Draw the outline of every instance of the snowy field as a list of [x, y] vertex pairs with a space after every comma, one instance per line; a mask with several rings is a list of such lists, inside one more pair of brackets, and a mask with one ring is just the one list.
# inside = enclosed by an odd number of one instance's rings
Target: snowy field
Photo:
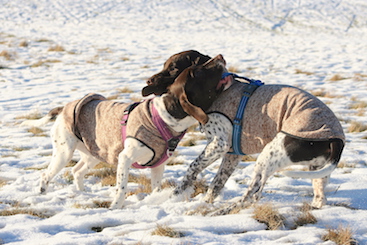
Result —
[[[0, 244], [229, 244], [335, 244], [321, 239], [328, 229], [350, 228], [353, 238], [360, 244], [367, 244], [367, 54], [367, 3], [363, 0], [290, 0], [214, 1], [168, 0], [153, 1], [143, 0], [126, 1], [118, 0], [0, 0]], [[332, 175], [327, 190], [328, 204], [319, 210], [311, 210], [317, 223], [294, 227], [302, 205], [312, 201], [312, 189], [310, 180], [288, 178], [280, 172], [267, 181], [260, 204], [271, 203], [285, 219], [284, 225], [275, 230], [267, 230], [267, 226], [253, 218], [254, 206], [239, 213], [225, 216], [211, 217], [198, 214], [188, 215], [200, 207], [211, 209], [231, 202], [246, 191], [253, 168], [253, 161], [242, 161], [213, 205], [202, 202], [203, 193], [185, 202], [170, 198], [171, 189], [165, 189], [159, 193], [130, 195], [123, 209], [112, 211], [104, 207], [96, 207], [96, 203], [111, 202], [115, 187], [103, 185], [98, 177], [90, 176], [85, 179], [86, 191], [78, 193], [67, 174], [72, 167], [67, 167], [54, 180], [45, 196], [37, 194], [39, 176], [50, 161], [52, 148], [49, 133], [52, 124], [42, 127], [40, 132], [29, 132], [29, 128], [19, 126], [22, 121], [34, 114], [44, 115], [51, 109], [81, 97], [90, 92], [96, 92], [123, 102], [141, 100], [141, 91], [147, 78], [159, 71], [170, 55], [189, 49], [194, 49], [211, 56], [222, 54], [227, 62], [227, 66], [241, 75], [261, 80], [268, 84], [288, 84], [302, 88], [318, 96], [335, 112], [345, 130], [347, 141], [340, 165]], [[184, 140], [197, 137], [195, 146], [178, 146], [176, 161], [182, 164], [167, 166], [163, 179], [179, 183], [191, 161], [200, 153], [206, 143], [198, 132], [185, 135]], [[159, 226], [169, 227], [180, 233], [182, 237], [174, 238], [152, 234]], [[219, 160], [199, 175], [208, 183], [213, 179], [219, 164]], [[134, 175], [144, 174], [149, 178], [150, 170], [131, 170]], [[137, 183], [128, 183], [132, 191], [137, 188]], [[34, 215], [20, 211], [31, 210]], [[360, 126], [360, 131], [351, 127]]]

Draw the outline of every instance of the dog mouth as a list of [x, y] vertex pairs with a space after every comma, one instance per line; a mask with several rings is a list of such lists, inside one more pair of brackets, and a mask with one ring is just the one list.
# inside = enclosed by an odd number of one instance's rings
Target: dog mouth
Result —
[[219, 91], [224, 91], [228, 89], [232, 84], [233, 79], [231, 75], [228, 75], [221, 79], [217, 85], [216, 90]]

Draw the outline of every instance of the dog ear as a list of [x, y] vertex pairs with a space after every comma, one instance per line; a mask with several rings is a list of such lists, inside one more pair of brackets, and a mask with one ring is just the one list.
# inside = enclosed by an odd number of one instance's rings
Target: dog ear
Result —
[[179, 97], [180, 103], [184, 111], [188, 114], [193, 117], [203, 125], [207, 123], [208, 121], [208, 117], [207, 115], [201, 108], [194, 105], [190, 103], [185, 92], [183, 88], [182, 89], [181, 94]]

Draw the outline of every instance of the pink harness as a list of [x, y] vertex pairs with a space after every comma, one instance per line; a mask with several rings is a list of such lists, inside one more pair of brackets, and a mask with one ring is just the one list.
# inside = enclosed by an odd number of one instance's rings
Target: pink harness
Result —
[[[152, 165], [141, 165], [136, 162], [132, 164], [133, 167], [138, 169], [153, 168], [157, 167], [166, 161], [170, 157], [171, 157], [179, 142], [183, 137], [186, 131], [182, 132], [179, 136], [173, 136], [168, 126], [162, 119], [159, 115], [153, 103], [151, 103], [151, 108], [152, 120], [155, 126], [156, 126], [162, 137], [166, 142], [166, 148], [165, 152], [159, 161]], [[129, 114], [139, 103], [135, 103], [131, 105], [125, 111], [124, 115], [121, 122], [122, 128], [122, 139], [124, 143], [126, 136], [126, 127]]]

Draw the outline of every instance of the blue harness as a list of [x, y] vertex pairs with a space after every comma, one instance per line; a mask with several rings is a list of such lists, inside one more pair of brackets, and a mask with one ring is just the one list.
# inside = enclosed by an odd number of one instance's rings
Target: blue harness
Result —
[[242, 155], [246, 155], [241, 150], [241, 141], [242, 121], [243, 117], [246, 106], [248, 101], [250, 97], [257, 88], [265, 84], [259, 80], [255, 80], [244, 77], [241, 77], [235, 74], [231, 73], [225, 73], [222, 75], [222, 79], [226, 77], [227, 76], [231, 75], [235, 78], [237, 78], [245, 80], [249, 83], [245, 86], [237, 112], [233, 122], [232, 142], [232, 146], [233, 152], [228, 152], [229, 154]]

